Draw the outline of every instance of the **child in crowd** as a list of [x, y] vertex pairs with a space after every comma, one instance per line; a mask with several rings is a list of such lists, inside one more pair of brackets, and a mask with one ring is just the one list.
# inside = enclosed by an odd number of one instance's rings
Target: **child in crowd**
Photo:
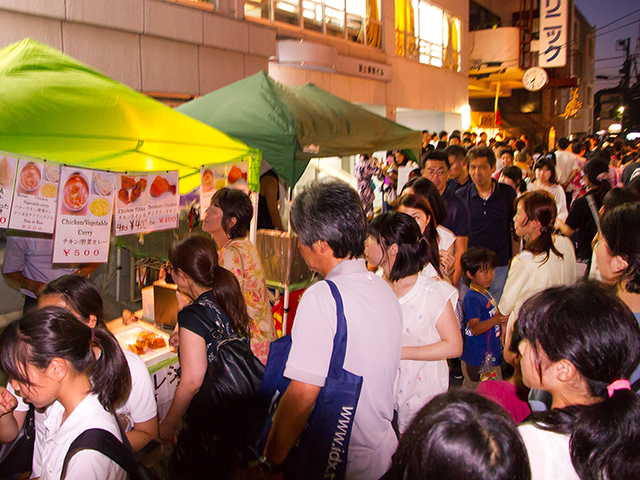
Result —
[[511, 354], [509, 363], [514, 369], [514, 373], [508, 380], [492, 381], [485, 381], [480, 383], [476, 390], [477, 393], [486, 397], [501, 405], [514, 420], [518, 424], [525, 420], [531, 413], [531, 409], [527, 402], [527, 398], [529, 390], [523, 383], [521, 366], [520, 365], [522, 356], [519, 354], [518, 348], [521, 338], [516, 324], [512, 336], [511, 341], [507, 348]]
[[490, 354], [491, 360], [491, 375], [493, 379], [501, 380], [500, 360], [502, 355], [501, 334], [500, 326], [506, 323], [508, 317], [502, 315], [497, 308], [497, 303], [488, 290], [493, 282], [497, 257], [493, 251], [483, 247], [472, 247], [462, 255], [461, 262], [463, 273], [463, 280], [470, 286], [464, 298], [464, 348], [462, 358], [462, 368], [464, 377], [463, 386], [475, 390], [480, 382], [481, 368], [486, 357]]

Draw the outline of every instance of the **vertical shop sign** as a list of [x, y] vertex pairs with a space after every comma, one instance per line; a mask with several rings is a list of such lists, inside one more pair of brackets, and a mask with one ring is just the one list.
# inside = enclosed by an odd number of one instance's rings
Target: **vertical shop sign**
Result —
[[561, 67], [566, 65], [566, 53], [568, 45], [568, 8], [569, 0], [541, 0], [540, 5], [540, 33], [539, 66], [544, 68], [557, 67]]
[[62, 167], [60, 174], [60, 191], [58, 195], [58, 204], [54, 242], [53, 263], [107, 263], [109, 249], [115, 178], [113, 173], [83, 169], [75, 167]]
[[31, 231], [43, 233], [54, 233], [56, 205], [59, 187], [60, 166], [49, 163], [20, 158], [17, 163], [14, 196], [9, 224], [9, 228], [18, 230]]
[[16, 173], [17, 159], [9, 156], [0, 155], [0, 228], [8, 228], [10, 212], [12, 207], [14, 189], [14, 185]]

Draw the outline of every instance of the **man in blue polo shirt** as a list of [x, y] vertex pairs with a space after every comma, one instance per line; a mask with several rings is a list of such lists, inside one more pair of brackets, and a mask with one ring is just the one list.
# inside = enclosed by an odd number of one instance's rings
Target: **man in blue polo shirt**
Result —
[[518, 251], [518, 242], [514, 240], [513, 232], [514, 201], [516, 197], [516, 192], [511, 186], [499, 183], [491, 177], [496, 168], [496, 158], [492, 149], [484, 146], [477, 146], [469, 150], [467, 157], [469, 168], [469, 174], [473, 182], [456, 192], [466, 203], [469, 209], [471, 226], [468, 244], [468, 248], [481, 246], [488, 248], [496, 253], [497, 259], [494, 282], [489, 290], [497, 302], [499, 302], [507, 277], [510, 259]]

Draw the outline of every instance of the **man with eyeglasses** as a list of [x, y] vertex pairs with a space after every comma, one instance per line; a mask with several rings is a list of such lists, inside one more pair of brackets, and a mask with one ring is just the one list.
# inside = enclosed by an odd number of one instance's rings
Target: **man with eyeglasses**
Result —
[[441, 225], [452, 231], [456, 236], [454, 247], [455, 269], [453, 276], [453, 283], [456, 288], [459, 284], [461, 276], [461, 269], [460, 258], [466, 250], [470, 228], [470, 220], [468, 207], [461, 198], [456, 195], [452, 190], [446, 188], [449, 169], [450, 165], [446, 151], [441, 151], [435, 150], [426, 154], [423, 159], [424, 166], [422, 171], [422, 175], [433, 183], [438, 190], [446, 206], [447, 212], [447, 218]]

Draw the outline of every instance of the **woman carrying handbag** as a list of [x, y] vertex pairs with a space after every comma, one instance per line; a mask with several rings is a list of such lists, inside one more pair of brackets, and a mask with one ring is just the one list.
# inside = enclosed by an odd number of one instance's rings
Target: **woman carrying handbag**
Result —
[[171, 275], [180, 292], [193, 302], [178, 313], [180, 348], [181, 379], [172, 404], [160, 428], [161, 440], [176, 443], [170, 463], [170, 479], [233, 478], [242, 464], [252, 404], [261, 380], [263, 367], [249, 348], [249, 319], [246, 305], [237, 280], [233, 274], [219, 265], [214, 241], [203, 237], [192, 237], [171, 248], [169, 254]]

